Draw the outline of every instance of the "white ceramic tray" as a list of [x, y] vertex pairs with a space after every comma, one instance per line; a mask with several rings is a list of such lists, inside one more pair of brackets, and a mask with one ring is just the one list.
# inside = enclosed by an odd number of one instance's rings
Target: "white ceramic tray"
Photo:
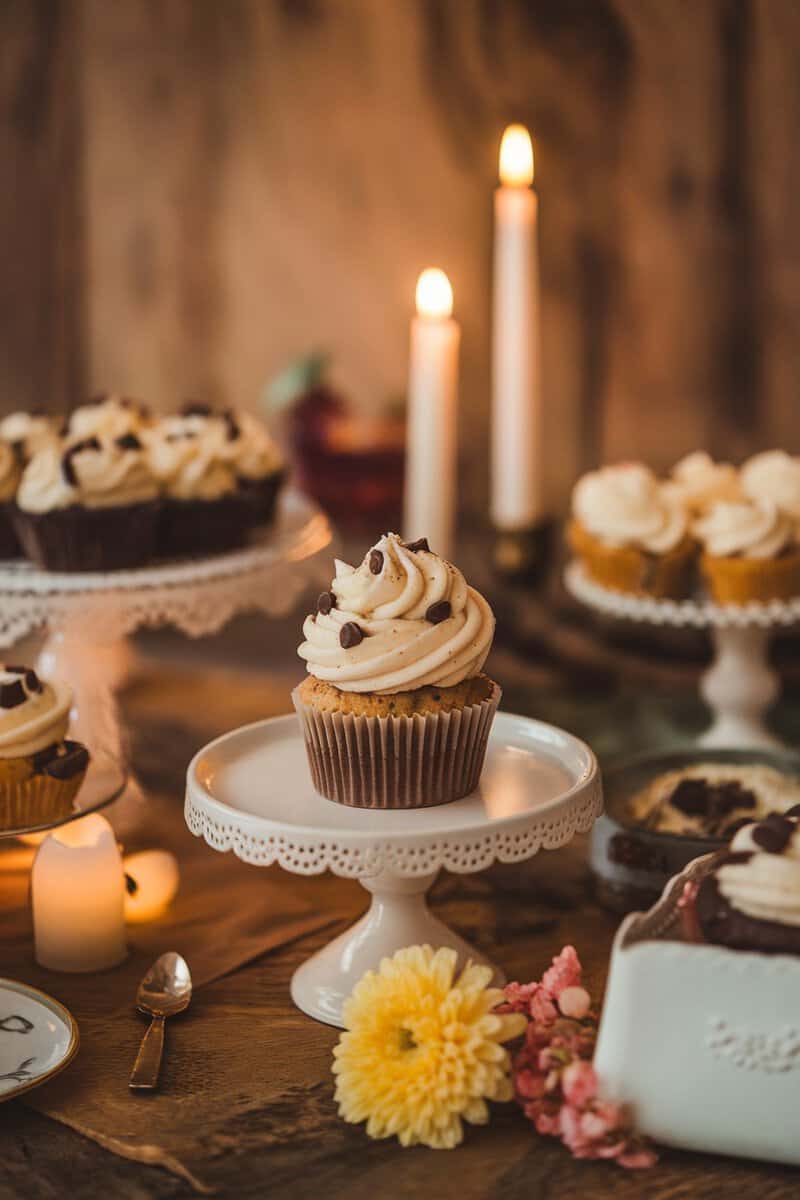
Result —
[[388, 812], [343, 807], [316, 794], [311, 783], [302, 734], [295, 715], [252, 724], [215, 740], [197, 754], [187, 770], [186, 819], [190, 829], [218, 851], [233, 850], [243, 861], [264, 866], [277, 862], [288, 871], [311, 875], [327, 870], [359, 880], [374, 898], [365, 918], [298, 969], [291, 991], [298, 1006], [318, 1019], [340, 1025], [342, 1003], [362, 974], [400, 947], [421, 942], [455, 947], [463, 960], [483, 957], [428, 911], [424, 897], [441, 867], [460, 873], [476, 872], [496, 861], [513, 862], [529, 858], [541, 848], [564, 846], [577, 832], [588, 830], [602, 809], [600, 775], [594, 755], [584, 743], [557, 728], [519, 716], [499, 712], [492, 728], [480, 788], [469, 797], [440, 807]]
[[77, 1052], [79, 1044], [78, 1025], [65, 1007], [44, 993], [21, 983], [0, 978], [0, 1101], [10, 1099], [52, 1078], [67, 1066]]
[[800, 957], [733, 951], [718, 946], [685, 943], [681, 938], [677, 902], [687, 878], [697, 878], [708, 869], [712, 855], [697, 859], [668, 885], [660, 902], [647, 913], [634, 913], [624, 921], [615, 939], [595, 1061], [605, 1093], [632, 1106], [637, 1129], [658, 1141], [687, 1149], [800, 1164]]

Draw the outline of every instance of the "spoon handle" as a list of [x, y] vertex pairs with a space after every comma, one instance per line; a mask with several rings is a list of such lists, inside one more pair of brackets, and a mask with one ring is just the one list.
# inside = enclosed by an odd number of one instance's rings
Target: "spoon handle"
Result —
[[150, 1025], [143, 1038], [132, 1072], [129, 1083], [130, 1089], [151, 1090], [157, 1087], [164, 1043], [164, 1032], [165, 1020], [163, 1016], [153, 1015]]

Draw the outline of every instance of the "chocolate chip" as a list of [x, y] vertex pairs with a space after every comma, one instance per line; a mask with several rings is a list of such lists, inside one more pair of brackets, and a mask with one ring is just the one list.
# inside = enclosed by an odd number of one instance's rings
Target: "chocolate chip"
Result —
[[348, 649], [355, 647], [363, 641], [364, 636], [363, 632], [357, 623], [353, 622], [347, 622], [341, 627], [339, 638], [341, 648]]
[[25, 465], [26, 457], [26, 445], [24, 440], [18, 440], [11, 442], [11, 447], [16, 464], [19, 466]]
[[126, 872], [125, 875], [125, 885], [127, 894], [133, 896], [139, 890], [139, 886], [136, 880], [131, 875]]
[[330, 613], [332, 609], [336, 608], [336, 596], [331, 592], [324, 592], [319, 595], [317, 602], [317, 611], [325, 616]]
[[0, 708], [7, 709], [13, 708], [24, 703], [27, 697], [21, 680], [14, 680], [13, 682], [0, 684]]
[[794, 830], [792, 823], [787, 821], [781, 826], [766, 821], [755, 825], [752, 834], [752, 838], [756, 845], [768, 853], [773, 854], [781, 854], [785, 848]]
[[711, 784], [705, 778], [683, 779], [676, 787], [669, 799], [672, 806], [685, 815], [704, 819], [709, 834], [723, 836], [727, 833], [726, 818], [737, 809], [749, 811], [756, 807], [756, 799], [753, 792], [745, 788], [736, 780], [724, 781], [718, 784]]
[[98, 437], [92, 436], [75, 443], [66, 450], [62, 457], [62, 472], [67, 483], [71, 486], [77, 486], [78, 480], [72, 462], [74, 456], [86, 450], [98, 451], [102, 448]]
[[426, 611], [425, 618], [430, 623], [435, 625], [442, 622], [447, 619], [452, 615], [452, 608], [450, 602], [445, 599], [431, 605]]
[[36, 673], [32, 668], [25, 671], [25, 682], [29, 692], [37, 693], [41, 693], [43, 689], [43, 686]]
[[422, 537], [413, 542], [408, 543], [404, 543], [404, 548], [411, 552], [418, 552], [422, 551], [429, 552], [430, 549], [427, 538]]
[[784, 814], [785, 817], [790, 818], [796, 818], [800, 817], [800, 804], [796, 804], [787, 810]]
[[378, 549], [371, 549], [369, 557], [369, 568], [371, 573], [377, 576], [381, 573], [384, 563], [384, 556], [382, 551]]
[[116, 439], [116, 444], [120, 449], [127, 450], [138, 450], [142, 448], [141, 442], [137, 435], [133, 432], [129, 432]]
[[228, 441], [233, 441], [238, 439], [241, 435], [241, 430], [231, 410], [228, 409], [223, 412], [222, 417], [226, 425], [226, 437]]
[[8, 673], [20, 675], [25, 675], [28, 670], [27, 666], [21, 666], [5, 664], [2, 668]]
[[180, 415], [187, 417], [197, 416], [204, 417], [211, 417], [213, 409], [208, 405], [196, 402], [187, 402], [180, 410]]
[[89, 752], [84, 746], [77, 742], [67, 741], [59, 749], [56, 755], [43, 765], [44, 773], [53, 778], [61, 780], [66, 780], [86, 771], [89, 761]]

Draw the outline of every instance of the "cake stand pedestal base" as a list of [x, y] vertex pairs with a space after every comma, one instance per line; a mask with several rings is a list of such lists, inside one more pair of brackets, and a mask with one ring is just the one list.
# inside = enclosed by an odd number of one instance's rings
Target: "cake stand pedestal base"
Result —
[[493, 971], [493, 986], [503, 986], [505, 979], [499, 970], [467, 942], [431, 913], [426, 902], [426, 893], [435, 881], [439, 871], [407, 878], [385, 869], [373, 878], [360, 878], [359, 883], [372, 894], [371, 904], [366, 914], [351, 927], [302, 964], [291, 980], [291, 996], [298, 1008], [319, 1021], [341, 1027], [343, 1004], [361, 977], [386, 957], [390, 957], [399, 949], [413, 945], [428, 944], [436, 948], [449, 947], [457, 951], [459, 970], [469, 961], [490, 966]]
[[745, 747], [763, 749], [781, 748], [782, 742], [767, 729], [763, 715], [777, 699], [780, 691], [780, 682], [776, 672], [769, 667], [768, 654], [770, 630], [756, 626], [720, 626], [711, 629], [715, 653], [714, 662], [702, 679], [701, 694], [713, 712], [713, 724], [699, 737], [699, 745], [713, 749]]

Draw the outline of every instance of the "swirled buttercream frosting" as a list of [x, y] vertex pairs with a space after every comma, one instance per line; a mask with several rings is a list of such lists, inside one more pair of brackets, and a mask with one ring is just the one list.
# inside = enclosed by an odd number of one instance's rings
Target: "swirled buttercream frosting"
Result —
[[704, 451], [696, 451], [687, 455], [676, 464], [672, 470], [670, 481], [691, 510], [700, 513], [716, 500], [735, 500], [741, 493], [738, 472], [731, 463], [717, 463]]
[[236, 490], [236, 473], [226, 450], [226, 434], [224, 422], [203, 411], [190, 410], [183, 414], [163, 419], [147, 440], [150, 467], [167, 495], [179, 500], [215, 500]]
[[717, 884], [720, 892], [732, 907], [753, 918], [800, 927], [800, 831], [796, 817], [782, 817], [772, 813], [764, 822], [748, 825], [739, 830], [732, 841], [730, 860], [722, 862], [716, 873]]
[[8, 414], [0, 423], [0, 438], [15, 447], [19, 447], [23, 458], [27, 460], [39, 449], [57, 435], [52, 418], [39, 414], [32, 414], [22, 410]]
[[770, 501], [763, 499], [759, 501], [716, 502], [707, 514], [694, 522], [692, 530], [710, 556], [717, 557], [739, 557], [753, 559], [767, 559], [776, 557], [793, 543], [795, 536], [794, 523]]
[[150, 469], [143, 447], [137, 436], [130, 433], [113, 440], [94, 437], [76, 440], [63, 440], [47, 445], [34, 456], [24, 471], [17, 495], [17, 505], [24, 511], [40, 513], [80, 504], [88, 508], [124, 506], [149, 501], [158, 495], [158, 487]]
[[742, 487], [747, 496], [754, 500], [770, 500], [780, 511], [796, 521], [800, 521], [800, 457], [792, 456], [780, 449], [757, 454], [745, 462], [741, 469]]
[[13, 758], [33, 755], [63, 740], [67, 731], [72, 694], [68, 686], [60, 682], [48, 683], [41, 681], [33, 670], [22, 667], [0, 666], [0, 758]]
[[72, 411], [67, 418], [65, 434], [70, 438], [83, 439], [95, 436], [106, 439], [115, 439], [129, 433], [139, 433], [147, 424], [149, 419], [146, 407], [138, 401], [122, 396], [111, 394], [95, 397]]
[[644, 465], [632, 463], [605, 467], [583, 476], [574, 487], [572, 499], [573, 513], [585, 530], [609, 546], [636, 548], [652, 554], [665, 553], [675, 548], [686, 535], [688, 522], [685, 503], [672, 487], [660, 483], [652, 472]]
[[321, 595], [316, 613], [307, 617], [303, 627], [304, 640], [297, 651], [312, 675], [345, 691], [390, 694], [427, 686], [453, 686], [480, 673], [490, 649], [496, 623], [486, 600], [468, 584], [457, 568], [428, 549], [425, 541], [408, 544], [392, 533], [382, 536], [357, 568], [338, 561], [330, 591]]

